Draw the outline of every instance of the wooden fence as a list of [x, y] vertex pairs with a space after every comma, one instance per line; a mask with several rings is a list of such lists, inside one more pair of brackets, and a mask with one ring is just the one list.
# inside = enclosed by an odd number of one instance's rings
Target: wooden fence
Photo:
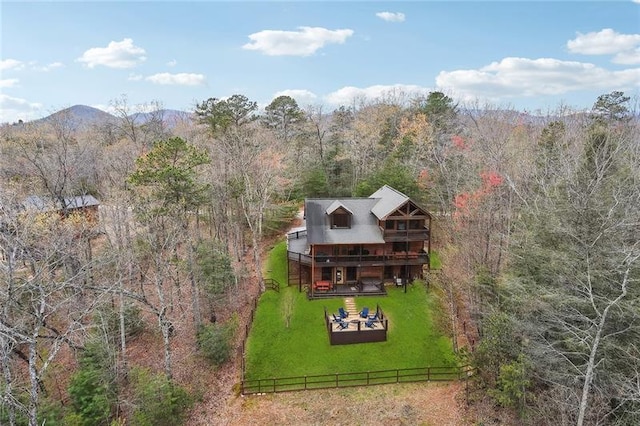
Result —
[[[467, 380], [476, 373], [475, 368], [469, 365], [450, 367], [426, 367], [359, 372], [347, 372], [331, 374], [245, 380], [246, 373], [245, 364], [245, 349], [246, 341], [250, 332], [257, 307], [258, 297], [253, 302], [248, 322], [244, 328], [238, 353], [241, 364], [241, 393], [246, 395], [253, 394], [335, 388], [342, 388], [368, 386], [387, 384], [438, 381], [452, 381]], [[469, 390], [467, 382], [467, 400]]]
[[274, 291], [279, 292], [280, 288], [280, 284], [277, 280], [270, 278], [264, 278], [265, 289], [269, 289], [274, 290]]
[[240, 361], [241, 376], [243, 380], [245, 376], [245, 352], [246, 342], [248, 338], [254, 318], [256, 309], [257, 309], [258, 298], [254, 298], [252, 305], [252, 308], [249, 315], [248, 322], [245, 326], [241, 338], [241, 343], [238, 349], [238, 356]]
[[452, 367], [429, 367], [358, 372], [350, 372], [330, 374], [249, 380], [241, 380], [241, 394], [275, 393], [280, 392], [335, 388], [357, 387], [397, 383], [404, 383], [438, 381], [449, 381], [466, 380], [475, 373], [473, 367], [467, 365]]

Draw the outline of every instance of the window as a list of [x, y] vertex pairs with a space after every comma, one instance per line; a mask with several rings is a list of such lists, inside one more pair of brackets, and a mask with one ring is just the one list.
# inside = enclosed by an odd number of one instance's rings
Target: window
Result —
[[393, 251], [396, 252], [400, 252], [407, 251], [408, 249], [408, 242], [404, 241], [400, 241], [402, 242], [394, 242], [393, 245]]
[[322, 280], [326, 281], [330, 281], [332, 280], [332, 276], [333, 268], [329, 267], [323, 267], [321, 270], [321, 274]]
[[398, 221], [397, 224], [397, 230], [406, 230], [406, 221]]
[[411, 220], [409, 223], [410, 230], [411, 229], [420, 229], [421, 227], [421, 220]]
[[386, 220], [385, 223], [385, 229], [389, 230], [393, 230], [394, 228], [395, 222], [390, 220]]
[[343, 213], [337, 213], [337, 212], [331, 215], [331, 227], [334, 228], [350, 228], [350, 215]]

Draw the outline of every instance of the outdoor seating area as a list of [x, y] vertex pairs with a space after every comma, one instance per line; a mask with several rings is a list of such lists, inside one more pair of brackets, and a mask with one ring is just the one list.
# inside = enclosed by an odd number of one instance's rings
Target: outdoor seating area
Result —
[[325, 280], [321, 281], [316, 281], [314, 284], [314, 290], [319, 291], [327, 291], [332, 289], [333, 285], [331, 281], [329, 280]]
[[374, 314], [370, 315], [369, 307], [365, 307], [359, 312], [351, 314], [342, 307], [339, 308], [338, 313], [328, 314], [325, 308], [325, 320], [330, 339], [331, 345], [373, 342], [386, 341], [386, 334], [388, 327], [388, 322], [379, 306], [377, 306]]

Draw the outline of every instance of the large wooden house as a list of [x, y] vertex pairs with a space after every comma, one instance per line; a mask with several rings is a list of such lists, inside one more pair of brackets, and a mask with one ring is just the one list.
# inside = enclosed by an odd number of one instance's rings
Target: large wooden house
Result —
[[321, 297], [329, 295], [364, 294], [385, 294], [384, 283], [402, 285], [421, 276], [429, 267], [431, 215], [403, 193], [385, 185], [367, 198], [319, 199], [306, 199], [304, 207], [304, 226], [289, 233], [287, 237], [289, 284], [298, 284], [300, 289], [307, 288], [310, 297]]

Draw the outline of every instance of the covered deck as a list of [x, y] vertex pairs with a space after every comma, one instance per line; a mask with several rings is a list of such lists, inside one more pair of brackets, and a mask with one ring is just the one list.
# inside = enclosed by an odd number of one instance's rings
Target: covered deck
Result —
[[363, 278], [360, 280], [343, 284], [335, 284], [329, 280], [316, 281], [313, 285], [307, 286], [307, 297], [311, 299], [335, 297], [364, 295], [379, 296], [387, 294], [383, 281], [375, 278]]

